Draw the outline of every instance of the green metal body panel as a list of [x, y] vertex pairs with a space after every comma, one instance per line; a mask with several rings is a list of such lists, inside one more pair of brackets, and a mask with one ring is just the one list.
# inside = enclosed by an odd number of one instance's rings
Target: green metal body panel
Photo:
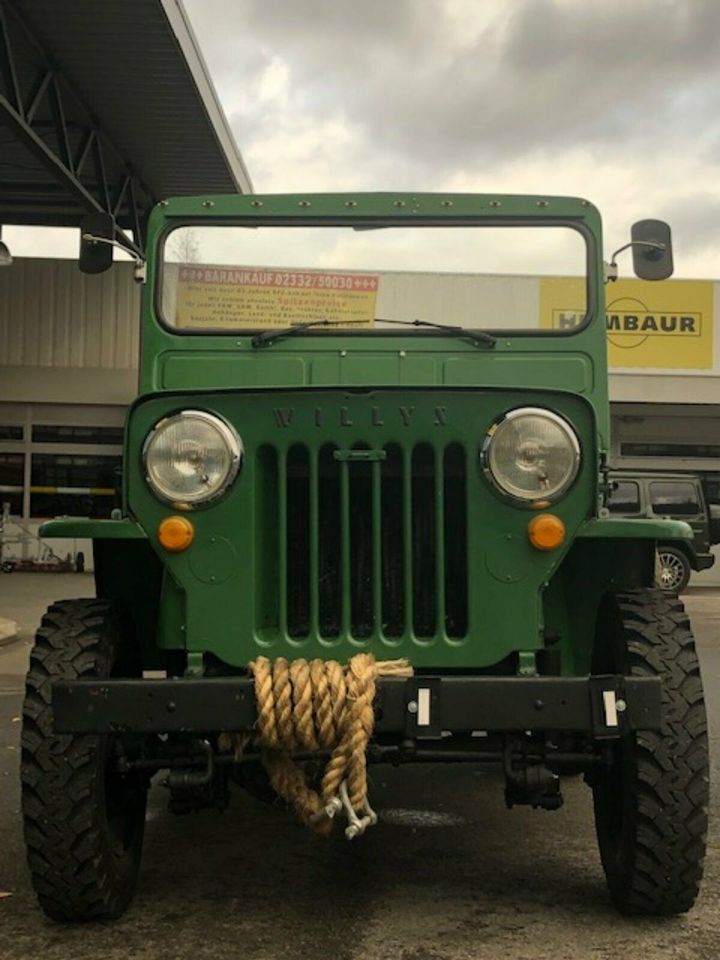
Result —
[[[147, 537], [146, 543], [129, 544], [148, 565], [148, 553], [161, 573], [151, 631], [155, 651], [186, 656], [186, 669], [196, 670], [207, 654], [232, 667], [242, 667], [256, 655], [345, 658], [364, 648], [384, 657], [407, 656], [417, 668], [528, 671], [543, 661], [556, 664], [549, 672], [588, 673], [598, 604], [605, 590], [652, 583], [655, 539], [688, 538], [689, 531], [683, 523], [600, 519], [602, 471], [610, 441], [601, 226], [598, 213], [588, 201], [570, 198], [386, 193], [353, 195], [223, 196], [171, 199], [155, 207], [149, 223], [147, 281], [143, 294], [140, 396], [128, 416], [124, 476], [126, 521], [114, 524], [59, 521], [44, 526], [44, 536]], [[493, 348], [447, 335], [307, 332], [254, 350], [247, 332], [182, 334], [164, 325], [158, 309], [163, 239], [174, 226], [217, 221], [249, 225], [272, 222], [471, 224], [481, 219], [493, 224], [562, 223], [577, 227], [588, 240], [588, 322], [574, 333], [500, 333]], [[318, 577], [319, 463], [328, 444], [340, 484], [338, 537], [347, 551], [352, 515], [347, 466], [362, 448], [374, 524], [382, 465], [389, 451], [397, 450], [406, 494], [400, 524], [409, 522], [409, 480], [418, 450], [431, 451], [431, 475], [443, 478], [448, 450], [463, 463], [465, 482], [461, 496], [467, 585], [466, 619], [452, 632], [439, 617], [432, 630], [416, 631], [407, 612], [402, 631], [386, 632], [378, 609], [372, 632], [357, 636], [348, 627], [351, 615], [345, 554], [339, 604], [342, 627], [324, 634], [319, 621]], [[581, 469], [572, 487], [552, 509], [566, 524], [567, 539], [558, 551], [534, 550], [526, 533], [533, 511], [516, 506], [497, 492], [481, 470], [479, 451], [488, 428], [507, 410], [525, 405], [548, 407], [574, 424], [582, 449]], [[188, 514], [196, 530], [192, 546], [180, 554], [165, 553], [156, 539], [157, 524], [175, 511], [152, 495], [144, 476], [141, 451], [149, 431], [164, 416], [191, 407], [225, 416], [242, 437], [246, 455], [238, 478], [223, 499]], [[306, 473], [309, 535], [307, 625], [293, 631], [287, 597], [288, 505], [286, 493], [287, 470], [299, 450]], [[433, 555], [436, 592], [443, 598], [452, 585], [440, 574], [457, 542], [447, 532], [426, 546]], [[435, 482], [436, 524], [441, 524], [447, 488]], [[412, 550], [408, 549], [398, 576], [406, 578]], [[116, 567], [114, 589], [122, 591], [123, 571]]]
[[[218, 413], [232, 423], [243, 438], [246, 453], [241, 475], [226, 496], [215, 505], [191, 514], [196, 533], [190, 550], [163, 558], [168, 572], [187, 597], [187, 624], [182, 639], [190, 651], [211, 651], [227, 663], [240, 666], [259, 653], [275, 656], [331, 656], [343, 659], [368, 646], [384, 656], [408, 656], [416, 666], [488, 667], [519, 649], [533, 650], [542, 646], [541, 589], [561, 562], [565, 551], [539, 552], [528, 541], [527, 528], [532, 513], [512, 505], [496, 491], [479, 467], [480, 444], [489, 428], [507, 408], [525, 405], [545, 405], [575, 423], [585, 454], [578, 480], [556, 508], [568, 530], [568, 545], [593, 507], [597, 483], [597, 440], [592, 408], [585, 400], [568, 394], [524, 391], [414, 390], [396, 391], [253, 391], [154, 396], [137, 402], [128, 423], [131, 449], [166, 414], [190, 405]], [[455, 445], [463, 449], [467, 466], [467, 515], [469, 603], [467, 632], [461, 637], [447, 637], [439, 624], [433, 636], [384, 637], [378, 630], [367, 638], [320, 638], [314, 622], [306, 639], [293, 638], [283, 627], [278, 598], [283, 592], [280, 578], [272, 572], [285, 563], [283, 538], [277, 535], [277, 518], [283, 508], [273, 492], [270, 503], [259, 460], [261, 448], [270, 446], [284, 454], [298, 444], [311, 451], [331, 442], [340, 452], [364, 443], [379, 451], [395, 443], [405, 451], [431, 441], [433, 451]], [[128, 471], [128, 506], [148, 532], [174, 511], [154, 498], [139, 470]], [[274, 413], [281, 409], [290, 422], [280, 426]], [[437, 423], [436, 410], [439, 403], [444, 409], [442, 426]]]
[[352, 223], [367, 221], [405, 223], [468, 224], [482, 220], [490, 224], [565, 223], [584, 231], [589, 243], [589, 317], [604, 316], [603, 277], [600, 216], [589, 201], [574, 198], [439, 194], [383, 194], [352, 195], [220, 196], [170, 199], [154, 210], [149, 222], [147, 283], [144, 292], [140, 392], [257, 387], [288, 387], [308, 389], [336, 386], [557, 387], [586, 396], [595, 406], [600, 442], [606, 449], [609, 432], [605, 325], [591, 322], [574, 334], [502, 335], [492, 351], [455, 338], [401, 333], [392, 337], [341, 332], [306, 334], [264, 350], [252, 350], [248, 334], [178, 334], [159, 321], [157, 306], [160, 257], [152, 255], [165, 234], [175, 226], [197, 222], [305, 222], [313, 219]]
[[84, 518], [69, 518], [46, 521], [42, 524], [39, 531], [41, 538], [73, 538], [125, 540], [130, 539], [146, 539], [146, 534], [136, 522], [126, 518], [119, 520], [96, 520]]
[[592, 518], [584, 523], [575, 536], [586, 538], [617, 539], [679, 540], [691, 540], [693, 536], [693, 531], [690, 525], [683, 521], [668, 519], [630, 519], [608, 518]]
[[[590, 538], [634, 538], [659, 540], [664, 539], [673, 539], [684, 540], [692, 539], [692, 529], [686, 522], [671, 520], [635, 520], [601, 519], [593, 518], [582, 524], [574, 536]], [[60, 538], [111, 539], [147, 539], [147, 534], [138, 523], [127, 518], [119, 520], [96, 520], [84, 518], [69, 518], [45, 521], [38, 532], [45, 539]]]

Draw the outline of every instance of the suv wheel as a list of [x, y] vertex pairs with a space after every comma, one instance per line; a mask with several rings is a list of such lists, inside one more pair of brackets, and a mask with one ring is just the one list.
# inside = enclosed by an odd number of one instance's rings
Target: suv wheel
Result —
[[44, 614], [31, 656], [23, 712], [22, 753], [22, 804], [25, 840], [32, 879], [41, 907], [50, 918], [60, 921], [82, 921], [115, 918], [127, 908], [135, 890], [144, 829], [147, 781], [133, 774], [120, 775], [114, 761], [113, 738], [105, 735], [67, 735], [54, 733], [51, 697], [53, 681], [83, 678], [103, 679], [115, 675], [132, 675], [122, 655], [129, 650], [126, 628], [114, 606], [106, 601], [90, 599], [56, 602]]
[[661, 590], [671, 593], [681, 593], [687, 588], [691, 574], [691, 568], [688, 558], [682, 550], [671, 546], [660, 546], [658, 550], [658, 562], [657, 585]]
[[669, 915], [686, 912], [695, 902], [703, 870], [707, 827], [709, 768], [707, 729], [702, 682], [692, 632], [681, 601], [655, 590], [640, 590], [607, 595], [600, 607], [592, 672], [615, 672], [637, 676], [659, 676], [663, 679], [661, 731], [636, 732], [614, 744], [610, 763], [593, 774], [595, 820], [601, 856], [612, 901], [623, 913]]

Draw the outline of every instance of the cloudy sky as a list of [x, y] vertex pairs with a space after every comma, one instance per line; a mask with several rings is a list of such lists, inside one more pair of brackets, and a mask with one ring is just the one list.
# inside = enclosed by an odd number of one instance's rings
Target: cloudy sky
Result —
[[720, 277], [720, 7], [719, 0], [608, 0], [594, 5], [582, 0], [314, 0], [185, 0], [185, 5], [219, 95], [257, 191], [387, 190], [474, 191], [581, 195], [594, 201], [604, 215], [608, 249], [624, 243], [633, 220], [649, 216], [670, 220], [674, 233], [676, 277]]

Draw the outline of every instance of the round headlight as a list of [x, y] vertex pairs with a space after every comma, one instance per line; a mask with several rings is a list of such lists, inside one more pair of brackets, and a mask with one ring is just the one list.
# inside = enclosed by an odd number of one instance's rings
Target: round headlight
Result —
[[511, 411], [488, 432], [483, 449], [483, 460], [486, 471], [499, 489], [514, 499], [528, 503], [535, 501], [556, 499], [566, 491], [577, 475], [580, 461], [580, 446], [575, 432], [563, 418], [545, 409], [526, 407]]
[[205, 503], [222, 495], [237, 475], [242, 459], [242, 443], [236, 431], [221, 418], [203, 411], [187, 410], [162, 420], [155, 426], [146, 441], [143, 453], [147, 481], [156, 496], [167, 502], [190, 506]]

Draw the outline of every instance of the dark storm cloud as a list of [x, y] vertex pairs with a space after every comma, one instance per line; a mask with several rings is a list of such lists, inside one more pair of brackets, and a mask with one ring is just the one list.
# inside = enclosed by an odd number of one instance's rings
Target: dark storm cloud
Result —
[[699, 192], [677, 199], [670, 199], [658, 209], [657, 215], [668, 222], [671, 226], [673, 234], [673, 246], [687, 256], [697, 253], [705, 253], [715, 250], [718, 254], [717, 270], [720, 270], [720, 196], [716, 193]]
[[[599, 151], [643, 151], [653, 139], [657, 149], [672, 150], [674, 140], [693, 137], [700, 152], [717, 136], [720, 111], [720, 4], [715, 0], [607, 2], [601, 5], [533, 0], [497, 5], [498, 16], [476, 37], [465, 43], [462, 21], [452, 17], [445, 4], [431, 0], [334, 0], [244, 0], [203, 5], [191, 0], [189, 6], [214, 73], [218, 63], [221, 84], [248, 83], [276, 56], [287, 64], [292, 99], [316, 119], [340, 115], [365, 131], [368, 153], [395, 154], [432, 167], [467, 169], [539, 151], [557, 155], [580, 142]], [[236, 119], [250, 136], [263, 134], [262, 104], [257, 110]], [[214, 23], [200, 21], [212, 13]]]
[[553, 184], [556, 192], [590, 196], [602, 206], [610, 236], [624, 237], [630, 218], [662, 216], [674, 225], [678, 266], [707, 272], [720, 254], [720, 207], [713, 174], [720, 162], [720, 1], [712, 0], [609, 0], [595, 5], [579, 0], [359, 0], [185, 0], [238, 142], [249, 163], [257, 189], [434, 189], [449, 184], [502, 184], [499, 189], [542, 190]]
[[547, 1], [524, 4], [507, 32], [501, 71], [508, 81], [506, 97], [501, 94], [501, 102], [518, 122], [515, 143], [528, 146], [539, 145], [556, 133], [620, 149], [631, 140], [641, 147], [649, 133], [664, 134], [666, 138], [689, 135], [701, 140], [713, 107], [720, 103], [716, 90], [720, 76], [720, 4], [711, 0], [682, 0], [678, 2], [652, 2], [563, 5]]

